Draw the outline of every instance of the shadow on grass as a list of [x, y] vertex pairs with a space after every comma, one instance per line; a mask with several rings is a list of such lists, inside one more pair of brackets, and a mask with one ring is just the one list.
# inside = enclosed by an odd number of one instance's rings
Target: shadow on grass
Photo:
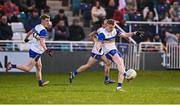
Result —
[[58, 83], [60, 84], [56, 83], [52, 83], [48, 85], [53, 86], [67, 86], [71, 84], [67, 83], [62, 83], [64, 84], [60, 83], [62, 84]]

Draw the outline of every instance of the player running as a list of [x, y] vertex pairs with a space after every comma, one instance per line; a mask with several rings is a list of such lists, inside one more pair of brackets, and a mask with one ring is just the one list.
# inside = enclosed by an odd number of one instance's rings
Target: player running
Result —
[[47, 49], [45, 42], [45, 38], [47, 34], [47, 32], [46, 28], [50, 26], [51, 22], [50, 21], [50, 17], [47, 15], [45, 14], [40, 17], [41, 21], [41, 24], [36, 25], [35, 28], [34, 28], [28, 32], [26, 37], [24, 41], [27, 42], [30, 40], [28, 39], [32, 34], [33, 36], [33, 38], [32, 43], [29, 50], [29, 56], [30, 58], [28, 63], [26, 64], [19, 65], [17, 64], [11, 64], [11, 62], [8, 62], [6, 66], [6, 72], [7, 72], [13, 68], [15, 68], [26, 72], [30, 72], [35, 65], [36, 69], [36, 74], [38, 81], [38, 85], [40, 86], [44, 86], [48, 84], [50, 82], [48, 81], [44, 81], [42, 78], [42, 66], [41, 57], [42, 53], [46, 52], [48, 55], [52, 56], [52, 54], [51, 50]]
[[97, 38], [96, 40], [96, 35], [99, 31], [100, 33], [102, 29], [103, 30], [106, 25], [106, 20], [103, 20], [102, 25], [103, 26], [96, 31], [94, 31], [89, 34], [91, 40], [92, 39], [94, 42], [94, 46], [92, 50], [91, 55], [89, 58], [88, 62], [85, 64], [81, 66], [77, 69], [72, 72], [70, 72], [70, 76], [69, 77], [70, 83], [72, 83], [72, 81], [77, 75], [77, 74], [86, 70], [88, 70], [88, 68], [92, 67], [95, 63], [101, 59], [105, 64], [104, 71], [105, 77], [104, 84], [108, 84], [115, 83], [115, 81], [110, 79], [109, 77], [109, 73], [110, 69], [111, 61], [106, 58], [103, 53], [103, 50], [99, 51], [101, 52], [97, 51], [96, 46]]
[[108, 59], [112, 61], [117, 65], [118, 71], [119, 72], [118, 75], [118, 84], [116, 90], [119, 91], [123, 91], [122, 86], [122, 82], [123, 84], [124, 77], [126, 77], [126, 73], [124, 63], [124, 59], [123, 61], [122, 55], [118, 50], [115, 43], [115, 36], [118, 35], [125, 38], [132, 37], [130, 36], [137, 35], [142, 36], [142, 33], [138, 32], [134, 32], [124, 33], [120, 32], [120, 30], [116, 29], [115, 26], [115, 21], [111, 19], [107, 20], [107, 25], [104, 29], [99, 32], [97, 36], [98, 38], [98, 40], [96, 44], [97, 44], [96, 47], [99, 52], [102, 48], [103, 49], [105, 54]]

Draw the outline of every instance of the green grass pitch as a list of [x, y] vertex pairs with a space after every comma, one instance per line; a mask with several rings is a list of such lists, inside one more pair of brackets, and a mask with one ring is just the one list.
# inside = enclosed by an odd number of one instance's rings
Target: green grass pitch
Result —
[[[103, 82], [104, 78], [102, 71], [95, 71], [89, 72], [90, 71], [79, 74], [75, 79], [72, 84], [69, 83], [68, 78], [68, 73], [44, 74], [44, 79], [51, 81], [49, 85], [45, 87], [37, 87], [37, 81], [34, 74], [22, 73], [24, 74], [11, 74], [13, 73], [8, 74], [0, 73], [0, 104], [32, 104], [30, 103], [37, 104], [42, 104], [44, 103], [49, 104], [54, 104], [58, 103], [59, 104], [63, 103], [70, 104], [76, 103], [81, 104], [102, 104], [100, 103], [107, 104], [151, 104], [180, 104], [180, 71], [139, 71], [137, 78], [129, 82], [125, 81], [123, 87], [126, 92], [116, 92], [115, 89], [117, 84], [106, 85], [105, 86]], [[111, 73], [111, 78], [117, 80], [117, 70], [113, 70]]]

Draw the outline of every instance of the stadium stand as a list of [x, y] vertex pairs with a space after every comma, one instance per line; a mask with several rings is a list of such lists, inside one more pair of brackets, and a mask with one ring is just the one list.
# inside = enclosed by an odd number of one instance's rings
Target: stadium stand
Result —
[[[166, 41], [165, 30], [175, 35], [180, 33], [179, 31], [180, 25], [179, 23], [180, 19], [180, 11], [179, 0], [82, 0], [76, 4], [75, 0], [44, 0], [40, 3], [37, 4], [38, 0], [8, 0], [1, 2], [0, 7], [0, 17], [7, 15], [7, 10], [4, 9], [8, 7], [7, 3], [12, 4], [8, 14], [8, 24], [13, 24], [11, 25], [13, 32], [13, 40], [21, 40], [23, 34], [19, 36], [17, 34], [26, 32], [28, 31], [26, 28], [28, 21], [32, 14], [32, 10], [38, 9], [39, 16], [44, 13], [50, 14], [52, 22], [54, 21], [54, 17], [58, 14], [59, 10], [63, 10], [66, 17], [67, 17], [66, 24], [69, 28], [73, 22], [74, 19], [78, 19], [80, 26], [82, 26], [86, 36], [82, 40], [88, 40], [88, 33], [94, 28], [92, 22], [92, 16], [91, 11], [96, 1], [99, 1], [101, 5], [105, 10], [106, 18], [112, 18], [118, 21], [120, 26], [126, 31], [132, 31], [141, 30], [145, 32], [145, 38], [141, 39], [137, 37], [132, 37], [139, 43], [143, 41], [148, 41], [152, 42], [157, 40], [156, 38], [165, 45]], [[21, 22], [21, 25], [17, 26], [12, 26], [16, 22]], [[25, 26], [26, 31], [22, 30], [22, 24]], [[163, 22], [156, 24], [150, 24], [153, 22]], [[73, 17], [74, 8], [76, 12]], [[126, 40], [122, 39], [123, 42], [127, 42]], [[105, 16], [100, 16], [98, 17], [104, 18]], [[56, 27], [53, 25], [53, 29]], [[12, 10], [15, 8], [15, 11]], [[99, 8], [97, 5], [97, 9]], [[33, 21], [33, 25], [35, 25]], [[164, 23], [169, 22], [171, 23]], [[76, 14], [79, 13], [79, 15]], [[146, 22], [145, 23], [140, 22]], [[119, 41], [119, 39], [116, 40]], [[59, 39], [62, 40], [64, 39]]]
[[22, 22], [12, 22], [11, 24], [11, 28], [13, 32], [13, 36], [12, 39], [15, 40], [23, 40], [24, 37], [22, 36], [25, 34], [25, 30], [24, 26]]

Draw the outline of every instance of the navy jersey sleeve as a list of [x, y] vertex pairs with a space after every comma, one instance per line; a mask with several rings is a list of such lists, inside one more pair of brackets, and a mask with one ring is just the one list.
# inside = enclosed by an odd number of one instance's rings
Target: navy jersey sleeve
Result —
[[46, 37], [47, 33], [48, 32], [44, 29], [40, 31], [39, 36], [42, 38]]
[[117, 35], [121, 35], [122, 31], [120, 29], [116, 28], [117, 34]]
[[98, 33], [100, 34], [97, 34], [98, 41], [104, 41], [105, 39], [105, 35], [102, 33]]

